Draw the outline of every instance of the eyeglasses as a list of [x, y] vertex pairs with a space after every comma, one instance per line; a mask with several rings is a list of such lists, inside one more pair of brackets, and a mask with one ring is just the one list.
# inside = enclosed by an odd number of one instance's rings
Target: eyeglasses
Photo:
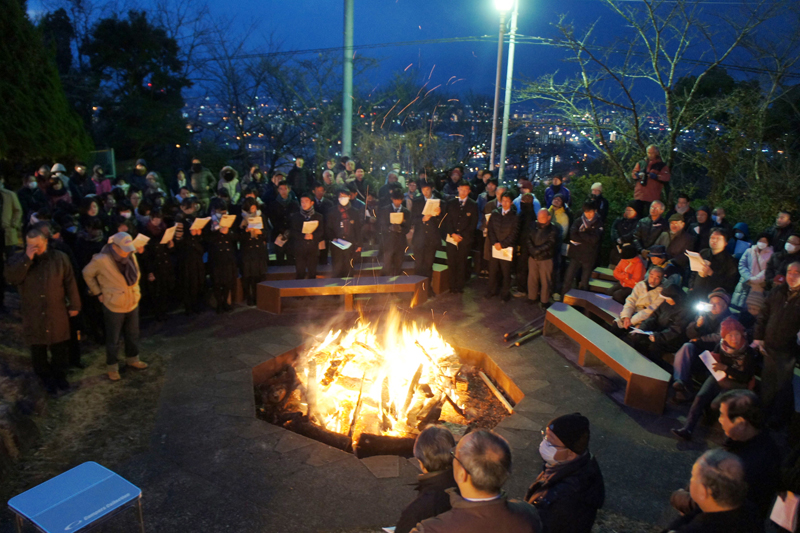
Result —
[[471, 478], [471, 474], [464, 464], [456, 455], [455, 451], [455, 447], [453, 447], [450, 451], [450, 453], [454, 460], [458, 461], [459, 463], [465, 471]]

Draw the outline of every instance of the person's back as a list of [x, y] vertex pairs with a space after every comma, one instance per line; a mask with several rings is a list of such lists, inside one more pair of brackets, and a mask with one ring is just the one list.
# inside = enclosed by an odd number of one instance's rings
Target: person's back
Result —
[[456, 486], [451, 467], [446, 470], [437, 472], [427, 472], [419, 476], [415, 489], [419, 495], [404, 509], [396, 526], [395, 533], [409, 533], [420, 521], [440, 515], [451, 510], [450, 495], [445, 491]]
[[764, 429], [751, 439], [744, 441], [738, 441], [730, 439], [726, 441], [725, 449], [741, 459], [744, 467], [744, 474], [745, 480], [748, 484], [748, 499], [755, 504], [761, 516], [766, 516], [774, 499], [774, 495], [779, 484], [782, 455], [779, 448], [768, 431]]
[[435, 517], [422, 521], [413, 531], [419, 533], [482, 533], [493, 531], [508, 533], [538, 533], [543, 531], [540, 519], [536, 509], [528, 503], [516, 500], [509, 500], [504, 493], [498, 498], [488, 501], [470, 501], [463, 498], [459, 495], [456, 488], [446, 490], [450, 497], [451, 510]]

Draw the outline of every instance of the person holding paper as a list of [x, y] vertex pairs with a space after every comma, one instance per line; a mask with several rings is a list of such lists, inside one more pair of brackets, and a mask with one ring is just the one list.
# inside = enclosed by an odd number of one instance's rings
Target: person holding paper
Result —
[[290, 193], [288, 183], [285, 179], [278, 183], [277, 188], [278, 194], [276, 198], [269, 206], [268, 216], [273, 228], [271, 239], [275, 246], [276, 261], [277, 265], [281, 266], [286, 264], [289, 258], [289, 251], [286, 245], [290, 224], [291, 215], [299, 210], [299, 204]]
[[176, 232], [175, 237], [178, 259], [178, 273], [185, 312], [188, 315], [199, 313], [202, 308], [206, 283], [206, 270], [203, 258], [205, 251], [205, 240], [202, 233], [209, 230], [209, 224], [202, 229], [191, 229], [196, 219], [196, 210], [198, 206], [192, 198], [182, 200], [180, 208], [181, 212], [176, 217]]
[[224, 201], [219, 198], [213, 198], [208, 206], [212, 214], [210, 226], [210, 230], [204, 234], [208, 245], [208, 261], [216, 305], [216, 314], [221, 314], [232, 310], [231, 300], [235, 297], [236, 282], [238, 275], [236, 256], [236, 243], [237, 239], [230, 227], [221, 226], [220, 221], [227, 211]]
[[683, 215], [677, 213], [668, 218], [669, 225], [668, 242], [666, 249], [669, 258], [684, 271], [683, 276], [689, 265], [689, 260], [685, 253], [693, 250], [695, 241], [694, 236], [686, 231], [686, 223], [684, 222]]
[[243, 204], [242, 220], [239, 230], [239, 237], [241, 261], [242, 285], [243, 295], [247, 305], [252, 307], [256, 305], [257, 285], [265, 279], [268, 267], [267, 239], [268, 230], [264, 225], [264, 217], [259, 209], [255, 198], [246, 198]]
[[738, 263], [726, 249], [728, 239], [724, 229], [714, 228], [711, 232], [709, 238], [709, 248], [701, 251], [700, 256], [706, 263], [706, 268], [698, 272], [693, 272], [689, 284], [691, 297], [695, 301], [702, 301], [713, 291], [719, 287], [723, 288], [728, 294], [732, 294], [735, 289], [739, 279]]
[[488, 238], [490, 246], [494, 249], [489, 264], [489, 288], [485, 297], [490, 298], [497, 295], [499, 288], [502, 301], [508, 301], [511, 297], [510, 291], [511, 287], [511, 266], [513, 261], [496, 257], [496, 253], [511, 248], [511, 259], [513, 259], [513, 248], [515, 247], [519, 230], [519, 220], [513, 206], [513, 194], [506, 192], [501, 199], [501, 205], [493, 212], [488, 224]]
[[660, 267], [652, 267], [647, 274], [646, 278], [635, 285], [629, 296], [625, 299], [623, 308], [619, 316], [609, 328], [615, 335], [622, 336], [632, 327], [636, 327], [650, 317], [662, 301], [660, 297], [663, 287], [662, 283], [664, 272]]
[[450, 289], [452, 293], [463, 293], [464, 287], [470, 276], [469, 259], [479, 216], [476, 202], [469, 197], [470, 191], [470, 184], [464, 180], [458, 182], [457, 190], [458, 195], [447, 203], [446, 212], [443, 222], [448, 240], [446, 249], [449, 275]]
[[400, 276], [407, 246], [406, 234], [411, 230], [411, 215], [408, 209], [403, 205], [404, 197], [402, 190], [394, 187], [390, 193], [391, 205], [380, 210], [379, 221], [383, 238], [383, 276]]
[[651, 333], [649, 335], [631, 331], [623, 340], [642, 354], [658, 364], [664, 365], [662, 358], [663, 354], [676, 352], [683, 345], [685, 329], [691, 318], [685, 305], [686, 296], [680, 285], [670, 284], [663, 288], [660, 295], [661, 302], [652, 314], [637, 326], [638, 330]]
[[338, 205], [330, 211], [326, 223], [326, 232], [332, 243], [337, 240], [341, 242], [343, 241], [349, 244], [345, 250], [332, 244], [331, 248], [332, 270], [332, 277], [338, 278], [347, 277], [352, 269], [356, 253], [361, 251], [361, 238], [362, 218], [355, 207], [351, 205], [350, 191], [345, 188], [341, 188], [338, 195]]
[[431, 182], [425, 180], [418, 182], [422, 194], [413, 201], [412, 217], [414, 225], [414, 231], [412, 245], [415, 264], [415, 274], [427, 277], [429, 281], [427, 285], [428, 296], [435, 296], [431, 283], [436, 252], [441, 242], [440, 226], [442, 221], [441, 216], [441, 207], [436, 207], [432, 214], [424, 215], [426, 203], [430, 200], [438, 200], [441, 206], [441, 198]]
[[686, 420], [683, 426], [672, 430], [673, 434], [684, 440], [691, 440], [693, 430], [705, 411], [721, 391], [733, 389], [745, 389], [755, 385], [753, 378], [756, 369], [755, 350], [748, 346], [744, 326], [733, 317], [728, 317], [722, 322], [720, 331], [721, 339], [718, 345], [712, 350], [708, 352], [714, 361], [710, 370], [721, 373], [722, 378], [710, 374], [695, 397]]
[[600, 242], [604, 229], [603, 222], [597, 213], [594, 202], [587, 200], [583, 205], [583, 215], [572, 223], [569, 235], [569, 246], [567, 254], [570, 260], [564, 279], [563, 290], [564, 295], [570, 291], [575, 278], [580, 270], [581, 274], [580, 289], [588, 291], [592, 272], [595, 265], [600, 246]]
[[296, 272], [296, 279], [316, 279], [319, 251], [319, 243], [323, 240], [324, 228], [324, 217], [315, 211], [313, 195], [308, 193], [300, 196], [300, 211], [293, 213], [290, 218], [290, 245], [295, 258]]
[[692, 377], [693, 370], [703, 368], [699, 361], [698, 355], [705, 350], [712, 350], [721, 339], [720, 330], [722, 322], [732, 314], [729, 309], [730, 301], [730, 296], [724, 289], [718, 288], [708, 296], [708, 303], [701, 307], [698, 318], [687, 326], [685, 334], [689, 341], [683, 344], [675, 355], [673, 363], [673, 380], [672, 388], [676, 391], [675, 400], [680, 403], [688, 400], [693, 396]]
[[163, 215], [160, 209], [153, 209], [148, 222], [141, 232], [151, 239], [140, 256], [140, 263], [145, 282], [145, 299], [154, 314], [157, 321], [165, 321], [172, 301], [172, 294], [175, 283], [175, 272], [172, 257], [175, 245], [172, 239], [162, 245], [161, 240], [166, 230], [166, 226], [163, 220]]

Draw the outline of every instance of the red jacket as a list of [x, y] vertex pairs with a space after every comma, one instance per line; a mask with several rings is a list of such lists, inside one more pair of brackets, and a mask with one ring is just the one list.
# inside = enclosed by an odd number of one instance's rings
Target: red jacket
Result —
[[644, 279], [646, 265], [641, 257], [638, 255], [632, 259], [621, 259], [616, 266], [613, 274], [623, 287], [632, 289], [636, 284]]

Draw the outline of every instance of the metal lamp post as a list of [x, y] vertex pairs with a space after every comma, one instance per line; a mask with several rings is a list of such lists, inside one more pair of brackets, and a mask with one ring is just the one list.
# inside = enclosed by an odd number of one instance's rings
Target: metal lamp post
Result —
[[503, 45], [506, 12], [512, 7], [513, 0], [495, 0], [495, 6], [500, 12], [500, 18], [498, 48], [497, 67], [496, 75], [494, 103], [492, 127], [490, 158], [489, 166], [490, 170], [494, 170], [495, 152], [497, 136], [497, 123], [499, 107], [500, 89], [502, 69]]
[[513, 8], [509, 38], [508, 66], [507, 67], [502, 130], [500, 158], [498, 177], [498, 182], [503, 184], [507, 149], [510, 109], [512, 93], [513, 73], [514, 64], [515, 44], [517, 25], [519, 0], [513, 0]]

